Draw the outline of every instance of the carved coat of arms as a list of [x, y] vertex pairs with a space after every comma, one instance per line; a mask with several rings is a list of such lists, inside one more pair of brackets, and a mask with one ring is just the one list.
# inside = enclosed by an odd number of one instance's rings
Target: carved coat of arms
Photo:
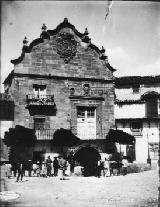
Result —
[[57, 47], [57, 53], [61, 56], [59, 57], [63, 58], [65, 63], [68, 63], [73, 57], [74, 56], [76, 55], [77, 49], [77, 42], [75, 40], [73, 35], [69, 33], [63, 32], [62, 34], [62, 32], [58, 34], [56, 39]]

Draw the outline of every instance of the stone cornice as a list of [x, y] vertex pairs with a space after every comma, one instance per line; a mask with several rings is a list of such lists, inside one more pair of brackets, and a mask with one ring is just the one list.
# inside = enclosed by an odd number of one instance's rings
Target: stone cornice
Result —
[[98, 97], [92, 96], [69, 96], [70, 99], [75, 99], [75, 100], [79, 99], [92, 100], [99, 100], [104, 101], [104, 99], [105, 98], [101, 97], [96, 96]]
[[145, 101], [140, 99], [138, 100], [131, 100], [133, 99], [129, 100], [120, 100], [116, 99], [115, 102], [115, 104], [120, 105], [122, 105], [127, 104], [125, 105], [134, 104], [141, 104], [145, 103]]
[[49, 79], [64, 80], [79, 81], [89, 81], [94, 82], [109, 83], [113, 83], [114, 81], [114, 79], [107, 80], [103, 79], [92, 78], [78, 77], [73, 77], [57, 76], [48, 75], [46, 74], [47, 75], [35, 74], [26, 74], [18, 73], [14, 73], [14, 71], [12, 71], [12, 74], [10, 73], [3, 83], [3, 84], [7, 84], [7, 83], [11, 82], [12, 78], [15, 77], [27, 77], [32, 79], [37, 78]]
[[132, 121], [137, 120], [138, 121], [145, 120], [149, 121], [154, 120], [160, 120], [160, 117], [156, 116], [158, 117], [148, 117], [134, 118], [115, 118], [115, 121]]

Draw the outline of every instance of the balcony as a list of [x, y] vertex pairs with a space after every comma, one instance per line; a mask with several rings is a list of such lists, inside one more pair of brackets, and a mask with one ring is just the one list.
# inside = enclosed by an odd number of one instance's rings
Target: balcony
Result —
[[37, 140], [52, 140], [53, 139], [53, 135], [56, 130], [54, 129], [35, 129]]
[[26, 96], [26, 108], [28, 109], [31, 116], [36, 115], [45, 115], [52, 116], [56, 115], [56, 105], [54, 101], [54, 95], [39, 95], [29, 94], [27, 95]]
[[28, 105], [51, 105], [55, 106], [54, 97], [54, 95], [36, 95], [28, 94], [26, 97], [26, 101]]
[[135, 136], [142, 136], [142, 131], [137, 129], [138, 130], [132, 130], [132, 135]]

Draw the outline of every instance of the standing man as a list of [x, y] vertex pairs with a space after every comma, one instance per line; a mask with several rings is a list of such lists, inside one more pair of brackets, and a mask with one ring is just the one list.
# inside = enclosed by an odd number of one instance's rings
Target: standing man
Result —
[[110, 175], [110, 171], [109, 160], [108, 162], [107, 158], [105, 158], [104, 165], [104, 176], [106, 177]]
[[124, 176], [125, 174], [126, 176], [127, 172], [128, 161], [126, 156], [124, 156], [122, 160], [122, 172]]
[[21, 177], [21, 181], [22, 181], [25, 169], [25, 167], [24, 162], [19, 162], [18, 165], [18, 174], [16, 182], [18, 182], [20, 177]]
[[57, 176], [58, 174], [58, 161], [57, 157], [54, 157], [53, 164], [54, 172], [54, 176]]
[[64, 176], [65, 174], [66, 165], [66, 161], [67, 160], [63, 159], [63, 156], [59, 156], [58, 162], [59, 170], [60, 180], [65, 180]]
[[31, 160], [28, 160], [28, 176], [31, 177], [32, 175], [33, 165]]
[[51, 176], [51, 167], [52, 159], [51, 161], [50, 157], [49, 155], [46, 161], [47, 172], [47, 176]]
[[71, 176], [74, 172], [75, 162], [73, 158], [71, 158], [70, 163], [70, 174]]

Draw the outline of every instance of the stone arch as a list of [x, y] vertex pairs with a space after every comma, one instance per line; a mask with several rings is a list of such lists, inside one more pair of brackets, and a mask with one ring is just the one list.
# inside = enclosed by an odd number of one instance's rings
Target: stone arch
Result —
[[141, 99], [144, 100], [148, 98], [154, 98], [152, 97], [156, 98], [160, 96], [160, 94], [158, 92], [154, 91], [149, 91], [145, 92], [145, 93], [141, 95]]
[[102, 149], [101, 149], [96, 145], [92, 143], [88, 144], [89, 143], [84, 143], [74, 148], [74, 153], [73, 154], [74, 156], [76, 152], [83, 148], [88, 147], [94, 148], [94, 149], [98, 151], [99, 155], [100, 154], [102, 153]]
[[93, 145], [82, 144], [82, 145], [76, 148], [74, 152], [74, 160], [78, 162], [82, 167], [83, 165], [84, 171], [84, 176], [96, 176], [97, 172], [97, 163], [100, 158], [101, 158], [100, 151], [98, 148]]

